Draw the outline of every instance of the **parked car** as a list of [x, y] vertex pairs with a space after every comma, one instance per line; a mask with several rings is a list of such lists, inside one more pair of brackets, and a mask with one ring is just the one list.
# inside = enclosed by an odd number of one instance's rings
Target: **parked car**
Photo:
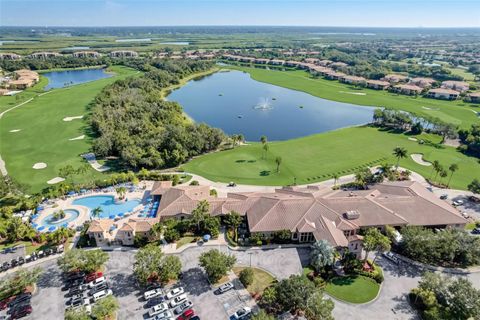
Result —
[[54, 253], [52, 249], [49, 248], [44, 251], [44, 252], [46, 256], [48, 256]]
[[233, 320], [243, 319], [247, 317], [247, 316], [251, 314], [251, 308], [249, 307], [243, 307], [237, 311], [229, 318]]
[[444, 194], [440, 196], [440, 199], [444, 200], [448, 199], [448, 194]]
[[83, 293], [78, 293], [76, 294], [71, 296], [70, 298], [70, 302], [76, 300], [83, 300], [84, 296]]
[[152, 298], [160, 296], [164, 294], [163, 290], [160, 288], [155, 288], [155, 289], [147, 291], [144, 294], [144, 299], [147, 300], [151, 299]]
[[462, 211], [461, 214], [465, 219], [471, 218], [469, 217], [471, 216], [467, 213]]
[[72, 297], [68, 302], [67, 300], [67, 306], [71, 306], [73, 307], [81, 305], [85, 304], [84, 303], [84, 299], [83, 295], [79, 295], [79, 296]]
[[229, 187], [236, 187], [236, 183], [232, 182], [231, 182], [226, 186]]
[[396, 264], [399, 264], [400, 262], [400, 261], [397, 256], [395, 256], [392, 252], [388, 251], [389, 252], [385, 252], [384, 251], [383, 256], [390, 260]]
[[65, 281], [70, 282], [72, 281], [81, 279], [85, 277], [85, 273], [83, 272], [72, 272], [74, 273], [70, 273], [65, 277]]
[[12, 296], [7, 298], [1, 301], [0, 302], [0, 310], [3, 310], [7, 308], [8, 304], [16, 298], [16, 296], [14, 295]]
[[31, 299], [31, 294], [29, 293], [23, 293], [15, 297], [15, 299], [14, 299], [8, 303], [8, 307], [11, 308], [15, 306], [16, 305], [20, 304], [25, 301], [30, 301]]
[[231, 282], [227, 282], [229, 283], [226, 283], [217, 288], [214, 293], [217, 294], [221, 294], [230, 290], [234, 288], [234, 286]]
[[172, 313], [169, 311], [165, 311], [163, 312], [162, 312], [158, 314], [154, 317], [154, 319], [159, 320], [165, 320], [169, 319], [173, 317]]
[[175, 307], [182, 303], [186, 300], [187, 300], [187, 294], [181, 294], [170, 301], [170, 307]]
[[472, 195], [473, 196], [469, 196], [469, 198], [468, 198], [471, 202], [480, 203], [480, 198]]
[[30, 305], [26, 305], [21, 308], [16, 310], [15, 312], [10, 315], [10, 319], [18, 319], [26, 316], [32, 313], [32, 308]]
[[480, 235], [480, 228], [476, 228], [472, 230], [471, 233], [471, 234]]
[[173, 289], [169, 292], [168, 292], [166, 296], [168, 300], [169, 300], [179, 295], [184, 293], [184, 289], [182, 287], [178, 287], [178, 288]]
[[99, 278], [103, 277], [103, 273], [101, 272], [94, 272], [89, 274], [84, 277], [84, 281], [85, 283], [89, 283]]
[[179, 305], [174, 309], [174, 313], [176, 314], [180, 314], [181, 313], [185, 310], [189, 309], [194, 304], [190, 301], [189, 300], [185, 301]]
[[161, 303], [153, 307], [149, 310], [149, 316], [154, 316], [168, 310], [169, 309], [167, 303]]
[[38, 258], [43, 258], [45, 256], [45, 252], [42, 250], [38, 251], [37, 254]]
[[107, 289], [96, 293], [93, 295], [93, 299], [95, 302], [103, 298], [113, 294], [112, 290], [111, 289]]
[[64, 296], [69, 297], [76, 295], [85, 293], [84, 292], [84, 291], [77, 287], [75, 287], [71, 289], [70, 290], [70, 291]]
[[192, 320], [200, 320], [200, 317], [196, 315], [191, 318], [189, 319]]
[[5, 271], [9, 269], [10, 267], [10, 262], [7, 262], [7, 261], [3, 263], [0, 268], [1, 271]]
[[464, 204], [464, 201], [460, 199], [458, 200], [454, 200], [452, 203], [453, 206], [460, 206]]
[[179, 320], [190, 320], [194, 318], [192, 318], [195, 314], [193, 309], [189, 309], [185, 311], [176, 319]]
[[88, 295], [92, 296], [96, 293], [107, 289], [109, 288], [107, 283], [106, 282], [101, 284], [97, 286], [96, 286], [88, 291]]
[[23, 265], [25, 262], [25, 258], [23, 257], [18, 257], [17, 259], [18, 265]]
[[149, 299], [145, 305], [146, 308], [150, 308], [161, 303], [166, 301], [165, 297], [161, 296], [157, 296], [159, 297], [156, 297]]
[[103, 276], [101, 277], [96, 279], [88, 283], [88, 287], [91, 288], [93, 288], [97, 286], [106, 282], [106, 278]]
[[57, 246], [56, 249], [56, 253], [62, 253], [64, 252], [64, 248], [63, 244], [61, 244]]

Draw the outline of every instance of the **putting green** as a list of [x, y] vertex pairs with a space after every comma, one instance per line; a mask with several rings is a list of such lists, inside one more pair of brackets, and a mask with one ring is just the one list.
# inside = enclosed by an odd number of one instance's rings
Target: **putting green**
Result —
[[[85, 119], [77, 119], [73, 121], [63, 121], [63, 118], [88, 114], [88, 106], [105, 86], [119, 79], [135, 74], [138, 71], [128, 68], [115, 66], [110, 69], [117, 74], [113, 77], [59, 89], [54, 89], [43, 95], [38, 95], [41, 91], [37, 87], [27, 94], [32, 99], [31, 92], [37, 92], [32, 101], [5, 114], [0, 120], [0, 154], [5, 162], [8, 173], [20, 182], [30, 186], [30, 192], [36, 192], [47, 186], [47, 181], [58, 176], [58, 169], [69, 164], [78, 168], [83, 162], [81, 154], [89, 151], [92, 139], [89, 135], [89, 128]], [[74, 178], [76, 182], [81, 181], [83, 182], [102, 177], [100, 173], [92, 169], [85, 174]], [[47, 167], [41, 170], [32, 169], [32, 165], [40, 162], [48, 163]], [[68, 140], [82, 135], [86, 135], [84, 139]], [[9, 131], [22, 129], [14, 133]], [[42, 84], [46, 84], [42, 78]], [[0, 106], [6, 106], [7, 102]]]
[[[400, 146], [406, 148], [409, 154], [423, 154], [423, 160], [431, 162], [437, 160], [446, 168], [453, 163], [457, 163], [460, 169], [452, 176], [451, 187], [465, 190], [473, 178], [480, 178], [480, 166], [478, 159], [464, 155], [452, 147], [437, 148], [409, 140], [407, 135], [390, 133], [371, 127], [353, 127], [286, 141], [276, 142], [271, 142], [267, 156], [263, 158], [262, 145], [258, 143], [253, 143], [233, 149], [205, 155], [192, 160], [183, 166], [186, 171], [203, 176], [213, 181], [223, 182], [227, 183], [231, 181], [242, 184], [278, 186], [292, 184], [295, 176], [297, 184], [306, 184], [330, 179], [335, 173], [341, 176], [353, 173], [362, 167], [379, 165], [385, 162], [392, 164], [397, 162], [391, 152], [395, 147]], [[430, 177], [432, 171], [431, 167], [419, 165], [409, 157], [400, 161], [400, 165], [418, 173], [426, 177]], [[417, 137], [418, 139], [441, 140], [438, 136], [425, 134]], [[283, 159], [277, 174], [275, 159], [278, 155]]]

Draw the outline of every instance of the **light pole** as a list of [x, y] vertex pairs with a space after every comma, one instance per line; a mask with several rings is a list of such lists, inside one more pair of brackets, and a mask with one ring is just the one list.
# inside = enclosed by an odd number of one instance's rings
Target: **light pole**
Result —
[[250, 260], [250, 269], [252, 266], [252, 256], [253, 252], [248, 252]]

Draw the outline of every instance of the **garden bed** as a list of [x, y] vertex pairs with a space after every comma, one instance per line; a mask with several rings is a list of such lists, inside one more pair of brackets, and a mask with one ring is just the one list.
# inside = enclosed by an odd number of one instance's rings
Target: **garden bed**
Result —
[[[246, 288], [248, 292], [252, 295], [257, 294], [262, 294], [265, 289], [275, 282], [275, 278], [270, 274], [262, 269], [256, 268], [251, 268], [253, 272], [253, 282]], [[248, 267], [234, 267], [233, 270], [237, 277], [239, 276], [241, 271]]]

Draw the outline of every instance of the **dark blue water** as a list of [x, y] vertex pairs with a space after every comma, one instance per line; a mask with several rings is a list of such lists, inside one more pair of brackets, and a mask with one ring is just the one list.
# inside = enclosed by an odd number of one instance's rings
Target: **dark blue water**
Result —
[[112, 74], [106, 73], [104, 69], [87, 69], [83, 70], [77, 70], [59, 71], [43, 73], [42, 75], [48, 78], [48, 85], [44, 88], [47, 90], [53, 88], [61, 88], [67, 86], [78, 84], [110, 77], [112, 76]]
[[[258, 141], [263, 134], [270, 140], [285, 140], [350, 126], [363, 124], [371, 122], [374, 108], [354, 105], [326, 100], [301, 92], [256, 81], [250, 78], [249, 74], [237, 71], [217, 73], [199, 80], [190, 81], [184, 86], [172, 92], [167, 98], [171, 101], [176, 101], [182, 105], [186, 113], [197, 122], [204, 122], [212, 126], [220, 128], [228, 134], [243, 134], [248, 141]], [[257, 109], [256, 106], [266, 102], [270, 105], [270, 109]]]

